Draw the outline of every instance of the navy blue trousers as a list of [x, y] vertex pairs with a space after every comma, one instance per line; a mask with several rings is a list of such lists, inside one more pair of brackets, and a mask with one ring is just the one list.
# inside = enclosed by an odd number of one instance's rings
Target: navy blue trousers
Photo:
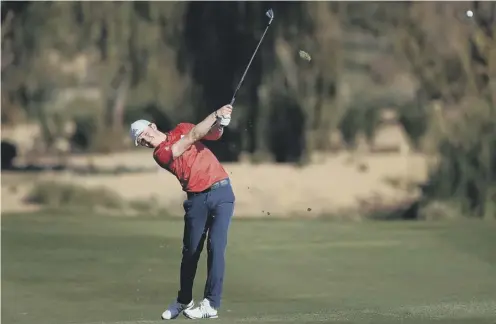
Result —
[[207, 240], [207, 278], [204, 291], [204, 298], [208, 299], [214, 308], [219, 308], [221, 303], [225, 266], [225, 252], [227, 244], [229, 226], [233, 215], [235, 198], [229, 179], [223, 180], [220, 186], [203, 193], [188, 193], [188, 198], [184, 202], [183, 206], [185, 211], [182, 258], [180, 274], [180, 288], [177, 299], [181, 303], [188, 304], [192, 299], [192, 291], [198, 263], [206, 238]]

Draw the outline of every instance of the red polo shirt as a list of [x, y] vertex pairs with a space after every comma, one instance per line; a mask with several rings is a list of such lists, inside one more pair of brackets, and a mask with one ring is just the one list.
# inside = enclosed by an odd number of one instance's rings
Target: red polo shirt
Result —
[[172, 173], [179, 181], [184, 192], [200, 192], [207, 189], [216, 182], [228, 178], [228, 174], [215, 156], [205, 145], [198, 141], [194, 144], [180, 156], [175, 159], [172, 158], [171, 146], [178, 141], [181, 137], [189, 132], [195, 125], [186, 123], [181, 123], [171, 131], [166, 133], [167, 139], [154, 149], [153, 156], [158, 165]]

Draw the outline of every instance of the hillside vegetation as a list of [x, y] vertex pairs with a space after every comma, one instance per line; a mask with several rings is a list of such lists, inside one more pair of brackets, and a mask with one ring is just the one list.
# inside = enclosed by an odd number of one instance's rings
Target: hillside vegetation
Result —
[[[253, 163], [270, 162], [310, 165], [316, 153], [328, 155], [338, 148], [360, 153], [365, 143], [372, 148], [378, 130], [384, 126], [384, 110], [392, 111], [396, 122], [407, 135], [411, 150], [434, 158], [429, 177], [411, 214], [440, 204], [461, 214], [492, 219], [496, 213], [496, 2], [403, 2], [399, 3], [355, 2], [159, 2], [2, 2], [2, 168], [12, 167], [10, 157], [17, 155], [36, 157], [48, 154], [66, 161], [71, 154], [94, 152], [108, 153], [128, 150], [127, 124], [135, 118], [150, 118], [164, 130], [181, 121], [197, 122], [214, 109], [228, 102], [266, 23], [265, 10], [272, 6], [276, 17], [238, 97], [233, 121], [222, 140], [208, 144], [222, 161], [235, 162], [245, 157]], [[26, 139], [26, 132], [7, 138], [6, 133], [27, 122], [40, 124], [40, 135], [27, 150], [16, 150], [16, 145]], [[298, 50], [304, 50], [312, 56], [311, 62], [299, 59]], [[471, 19], [464, 14], [469, 9], [475, 13]]]

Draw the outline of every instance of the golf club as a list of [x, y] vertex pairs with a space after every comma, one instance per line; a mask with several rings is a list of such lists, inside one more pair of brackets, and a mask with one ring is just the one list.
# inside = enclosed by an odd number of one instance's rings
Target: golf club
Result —
[[258, 50], [258, 49], [262, 42], [266, 33], [272, 22], [274, 18], [274, 14], [272, 9], [269, 9], [266, 13], [266, 15], [269, 19], [269, 21], [254, 52], [242, 76], [240, 81], [237, 86], [236, 90], [235, 90], [230, 104], [233, 105], [235, 101], [236, 97], [236, 95], [242, 84], [246, 75], [255, 56]]

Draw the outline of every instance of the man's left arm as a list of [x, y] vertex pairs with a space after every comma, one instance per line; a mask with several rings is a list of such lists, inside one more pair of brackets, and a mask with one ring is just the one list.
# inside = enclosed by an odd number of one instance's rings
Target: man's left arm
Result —
[[[203, 137], [202, 140], [206, 140], [215, 141], [221, 138], [223, 134], [224, 128], [225, 127], [229, 125], [231, 119], [229, 114], [229, 116], [218, 116], [217, 119], [216, 123], [213, 125], [208, 134]], [[182, 123], [178, 125], [182, 134], [187, 134], [196, 125], [189, 123]]]
[[207, 140], [214, 141], [220, 139], [223, 133], [224, 127], [219, 123], [221, 122], [217, 121], [206, 136], [202, 139]]

